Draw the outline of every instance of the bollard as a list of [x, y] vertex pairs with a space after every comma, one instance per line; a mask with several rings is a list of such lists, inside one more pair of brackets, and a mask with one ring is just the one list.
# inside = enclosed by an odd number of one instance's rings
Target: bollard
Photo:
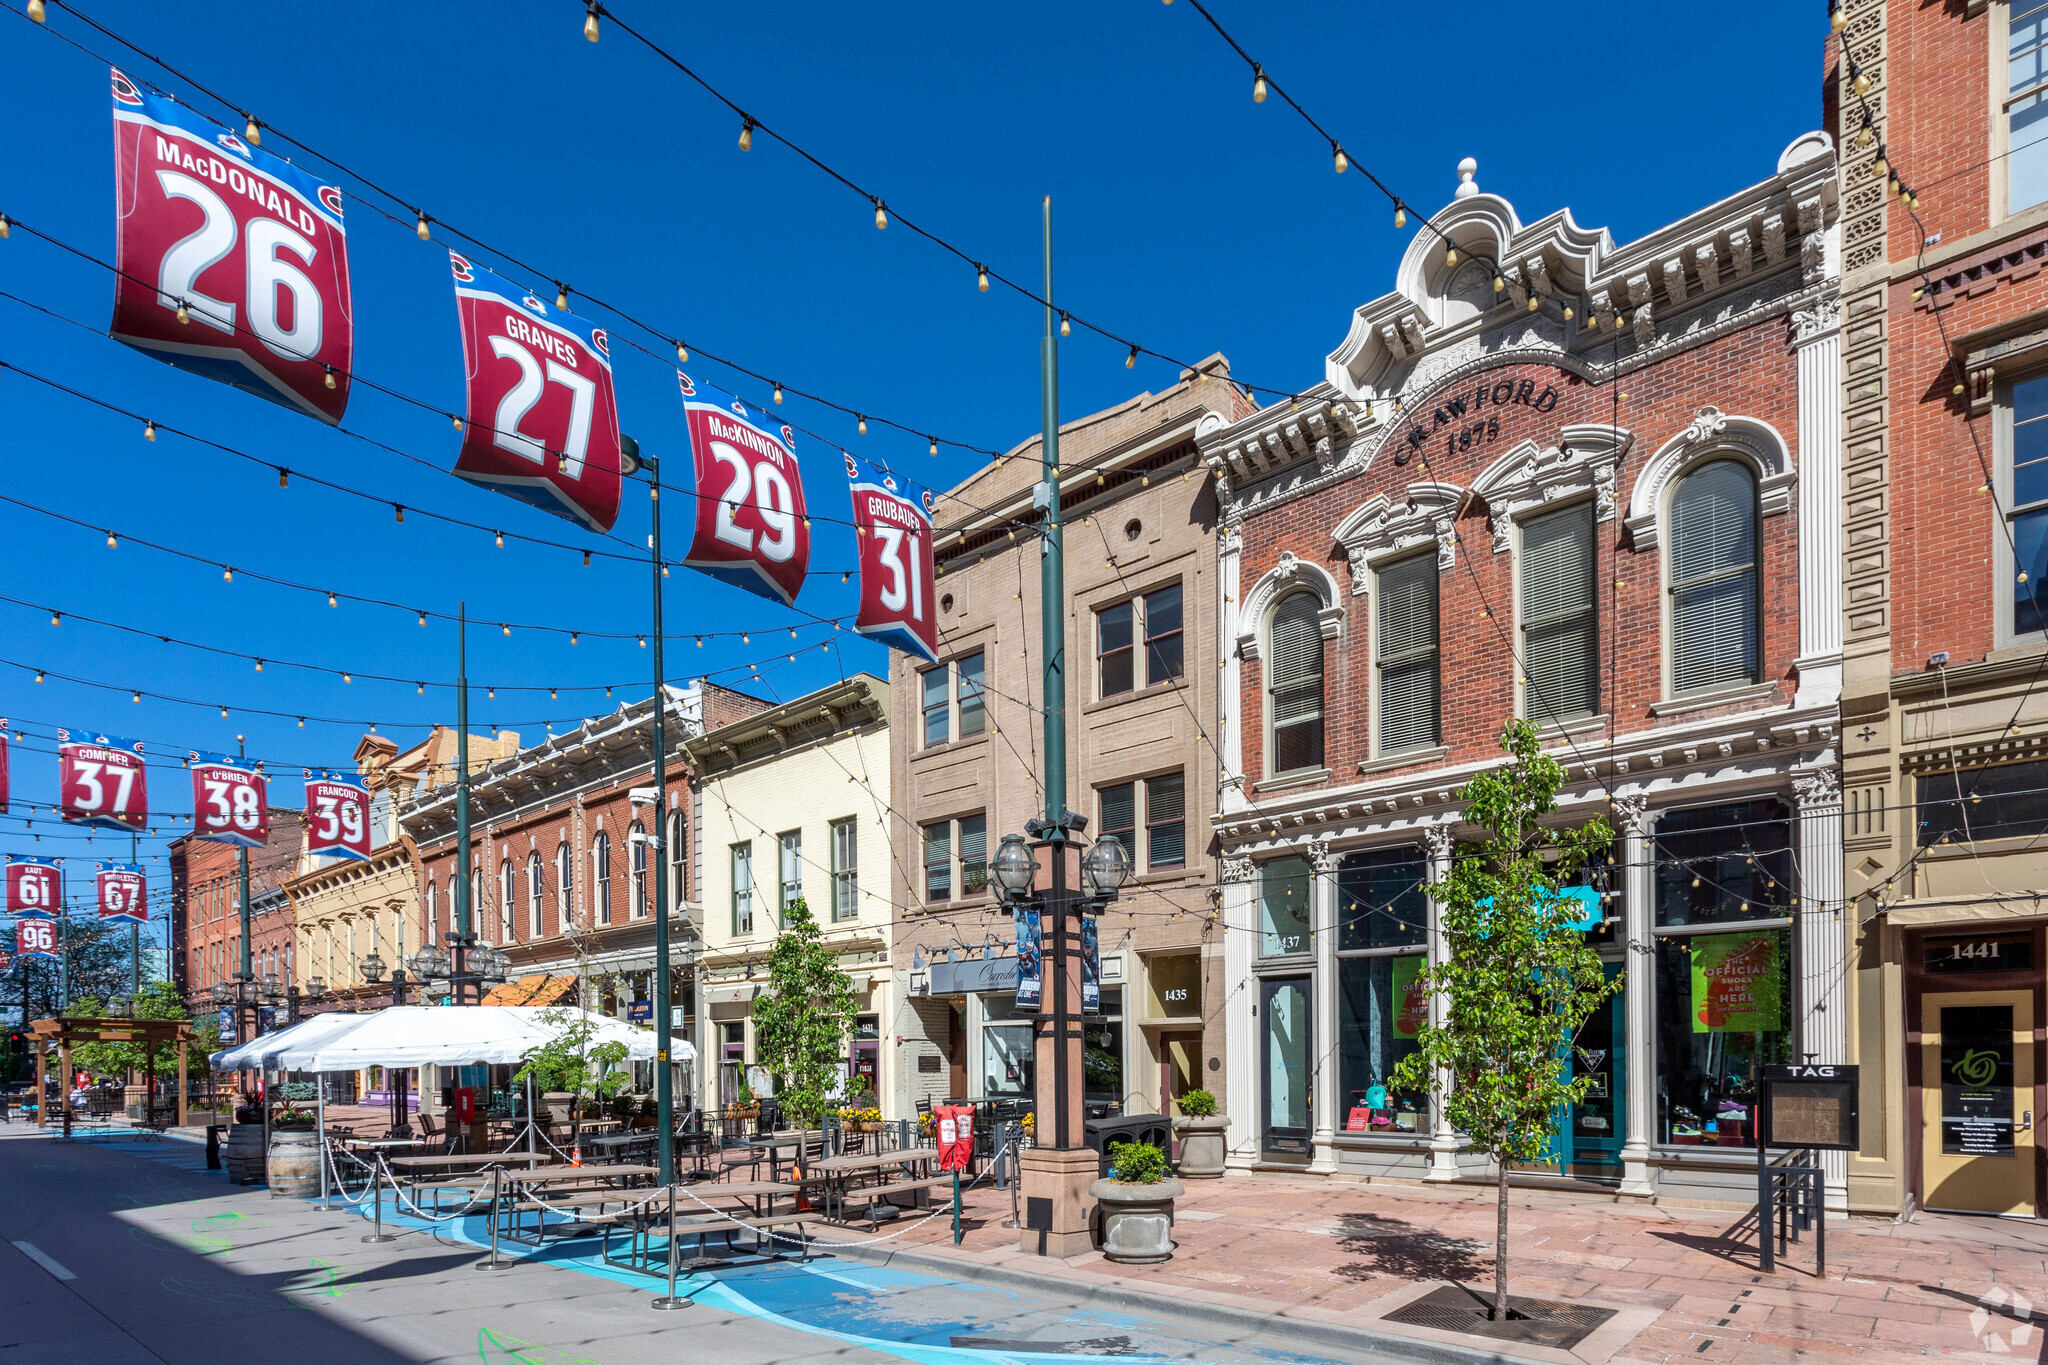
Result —
[[474, 1263], [473, 1268], [479, 1270], [493, 1270], [511, 1268], [517, 1262], [501, 1260], [499, 1253], [498, 1213], [504, 1167], [496, 1165], [493, 1169], [493, 1191], [488, 1214], [491, 1236], [491, 1254], [488, 1259]]
[[372, 1186], [374, 1230], [372, 1235], [363, 1236], [360, 1240], [364, 1243], [388, 1243], [396, 1240], [395, 1235], [382, 1233], [381, 1214], [382, 1201], [381, 1186], [384, 1166], [380, 1155], [377, 1166], [373, 1170], [373, 1181]]
[[208, 1170], [219, 1170], [222, 1166], [220, 1144], [220, 1127], [209, 1124], [206, 1135], [206, 1161]]
[[667, 1273], [667, 1294], [651, 1300], [651, 1307], [660, 1310], [675, 1310], [694, 1307], [694, 1300], [686, 1296], [680, 1297], [676, 1294], [677, 1254], [677, 1234], [675, 1216], [675, 1187], [672, 1183], [669, 1187], [668, 1211], [669, 1239]]

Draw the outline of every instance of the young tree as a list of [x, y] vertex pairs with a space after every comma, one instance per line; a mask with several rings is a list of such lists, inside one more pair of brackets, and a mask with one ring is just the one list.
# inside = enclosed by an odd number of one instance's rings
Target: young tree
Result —
[[1582, 1101], [1593, 1084], [1591, 1076], [1569, 1079], [1570, 1046], [1579, 1028], [1616, 986], [1605, 979], [1600, 957], [1568, 923], [1580, 917], [1575, 902], [1558, 894], [1612, 843], [1612, 829], [1599, 817], [1574, 830], [1543, 826], [1566, 774], [1559, 762], [1542, 752], [1533, 723], [1510, 722], [1500, 741], [1508, 761], [1475, 776], [1460, 792], [1467, 822], [1485, 832], [1480, 841], [1460, 847], [1446, 876], [1425, 889], [1435, 902], [1446, 956], [1421, 977], [1429, 995], [1442, 1003], [1443, 1024], [1426, 1023], [1418, 1033], [1418, 1049], [1396, 1067], [1395, 1084], [1402, 1089], [1433, 1091], [1449, 1123], [1497, 1164], [1498, 1204], [1494, 1320], [1507, 1318], [1508, 1163], [1540, 1160], [1565, 1107]]
[[767, 956], [767, 990], [753, 1005], [757, 1056], [778, 1082], [778, 1096], [785, 1111], [806, 1126], [818, 1121], [828, 1106], [856, 1006], [850, 978], [838, 967], [836, 951], [825, 944], [805, 900], [800, 898], [784, 912], [781, 930]]
[[[176, 1077], [177, 1051], [175, 1044], [160, 1044], [152, 1049], [139, 1042], [98, 1042], [81, 1044], [72, 1049], [73, 1066], [104, 1078], [140, 1073], [146, 1081]], [[190, 1017], [175, 986], [165, 982], [146, 983], [141, 996], [133, 1003], [132, 1016], [141, 1019], [182, 1020]], [[210, 1015], [195, 1023], [187, 1046], [188, 1070], [195, 1075], [205, 1074], [207, 1056], [220, 1048], [218, 1020]], [[71, 1018], [97, 1018], [106, 1016], [102, 1002], [89, 998], [76, 999], [68, 1012]]]
[[556, 1031], [548, 1040], [523, 1054], [521, 1069], [512, 1076], [515, 1082], [533, 1081], [538, 1093], [569, 1093], [572, 1097], [570, 1112], [572, 1138], [580, 1129], [582, 1097], [586, 1091], [602, 1099], [612, 1099], [630, 1080], [630, 1073], [619, 1066], [627, 1059], [628, 1047], [622, 1042], [592, 1043], [597, 1031], [593, 1019], [582, 1010], [550, 1009], [539, 1018]]

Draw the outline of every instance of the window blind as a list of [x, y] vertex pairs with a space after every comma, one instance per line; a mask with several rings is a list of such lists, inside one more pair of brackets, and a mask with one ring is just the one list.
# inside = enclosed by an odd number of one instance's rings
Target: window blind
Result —
[[1275, 609], [1270, 628], [1269, 711], [1274, 747], [1272, 766], [1275, 773], [1322, 766], [1323, 758], [1323, 647], [1319, 619], [1320, 600], [1313, 592], [1288, 595]]
[[1736, 461], [1714, 461], [1686, 477], [1674, 497], [1671, 510], [1672, 684], [1674, 695], [1756, 681], [1759, 675], [1756, 492], [1752, 471]]
[[1438, 572], [1433, 552], [1398, 562], [1379, 573], [1378, 611], [1379, 695], [1379, 734], [1381, 751], [1391, 753], [1439, 743]]
[[1523, 527], [1521, 556], [1524, 670], [1527, 677], [1525, 714], [1539, 725], [1592, 714], [1599, 708], [1599, 666], [1593, 506], [1584, 503], [1528, 520]]

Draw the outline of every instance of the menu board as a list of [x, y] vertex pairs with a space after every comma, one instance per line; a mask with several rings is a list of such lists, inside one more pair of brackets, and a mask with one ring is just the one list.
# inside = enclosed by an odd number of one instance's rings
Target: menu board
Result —
[[2014, 1097], [2014, 1009], [2009, 1005], [1946, 1006], [1940, 1009], [1940, 1061], [1942, 1150], [1945, 1155], [2015, 1157]]

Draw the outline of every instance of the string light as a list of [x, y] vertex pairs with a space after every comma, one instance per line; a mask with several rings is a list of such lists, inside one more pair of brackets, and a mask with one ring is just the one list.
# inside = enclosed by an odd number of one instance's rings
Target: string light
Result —
[[686, 347], [679, 338], [675, 343], [675, 347], [678, 363], [683, 364], [689, 363], [689, 354]]
[[1403, 230], [1407, 225], [1407, 217], [1404, 203], [1397, 199], [1394, 220], [1395, 230]]
[[743, 120], [743, 127], [738, 139], [738, 146], [741, 151], [746, 152], [751, 151], [753, 139], [752, 134], [756, 123], [750, 116]]
[[424, 210], [416, 210], [416, 235], [420, 241], [431, 241], [430, 221]]
[[504, 548], [504, 538], [501, 530], [494, 532], [495, 544], [495, 548], [501, 549]]
[[45, 680], [45, 673], [41, 670], [37, 670], [35, 680], [38, 685], [43, 684]]
[[181, 324], [190, 324], [190, 314], [185, 301], [181, 298], [177, 303], [174, 315], [176, 320]]
[[53, 628], [60, 628], [62, 623], [61, 614], [53, 610], [51, 616], [51, 624]]
[[1831, 0], [1830, 7], [1830, 23], [1831, 31], [1838, 34], [1842, 32], [1845, 26], [1845, 15], [1841, 7], [1840, 0]]
[[985, 293], [989, 291], [989, 277], [985, 266], [977, 262], [978, 290]]
[[46, 23], [46, 13], [45, 0], [27, 0], [26, 9], [27, 17], [39, 24]]
[[773, 402], [777, 405], [781, 405], [784, 400], [784, 396], [782, 388], [779, 382], [773, 383]]
[[1264, 103], [1267, 97], [1268, 89], [1262, 66], [1254, 65], [1255, 79], [1252, 93], [1252, 97], [1255, 103]]
[[396, 522], [400, 524], [404, 523], [404, 505], [393, 503]]
[[255, 659], [255, 671], [260, 672], [264, 672], [264, 662], [261, 658]]
[[589, 42], [596, 43], [600, 40], [599, 7], [597, 0], [587, 0], [587, 11], [582, 33]]
[[261, 146], [261, 134], [259, 121], [252, 115], [246, 115], [245, 141], [252, 146]]
[[11, 223], [5, 214], [0, 214], [0, 239], [5, 239], [11, 235]]
[[1458, 254], [1455, 245], [1451, 245], [1446, 248], [1445, 263], [1447, 267], [1453, 267], [1457, 264], [1458, 258]]
[[1126, 363], [1126, 369], [1133, 369], [1139, 354], [1139, 348], [1135, 343], [1133, 343], [1127, 356]]
[[145, 440], [153, 442], [157, 439], [156, 431], [156, 427], [153, 420], [145, 420], [144, 434]]
[[1061, 319], [1059, 331], [1062, 337], [1070, 337], [1071, 333], [1071, 328], [1069, 316], [1064, 310], [1060, 313]]
[[118, 541], [115, 533], [109, 530], [106, 537], [107, 549], [118, 549]]
[[646, 647], [646, 640], [644, 636], [637, 637], [638, 646], [643, 649]]
[[305, 727], [305, 720], [302, 716], [297, 719], [297, 728], [304, 729]]
[[857, 429], [859, 434], [863, 435], [867, 434], [867, 424], [864, 415], [857, 414]]
[[1333, 141], [1334, 163], [1335, 172], [1340, 175], [1346, 172], [1349, 166], [1348, 158], [1340, 144]]
[[878, 230], [885, 230], [888, 225], [888, 219], [884, 202], [879, 197], [875, 197], [873, 201], [875, 205], [875, 224]]
[[233, 583], [233, 571], [231, 567], [223, 565], [223, 581], [229, 583]]
[[582, 567], [591, 567], [591, 553], [587, 550], [583, 552], [582, 563]]
[[1850, 67], [1854, 91], [1860, 96], [1868, 94], [1871, 88], [1871, 82], [1868, 76], [1863, 72], [1858, 64], [1852, 62]]
[[342, 675], [342, 679], [345, 684], [352, 684], [352, 677], [350, 673], [344, 672]]
[[495, 689], [491, 687], [487, 687], [487, 700], [495, 700]]
[[131, 695], [131, 699], [134, 704], [140, 704], [141, 699], [141, 695], [139, 691], [134, 691]]
[[578, 644], [580, 637], [580, 633], [572, 632], [570, 636], [570, 642], [573, 647]]
[[[338, 599], [336, 593], [328, 592], [328, 605], [332, 608], [338, 607]], [[424, 624], [424, 619], [421, 623]]]
[[935, 436], [928, 437], [929, 445], [928, 453], [930, 457], [936, 458], [938, 454], [938, 443]]

